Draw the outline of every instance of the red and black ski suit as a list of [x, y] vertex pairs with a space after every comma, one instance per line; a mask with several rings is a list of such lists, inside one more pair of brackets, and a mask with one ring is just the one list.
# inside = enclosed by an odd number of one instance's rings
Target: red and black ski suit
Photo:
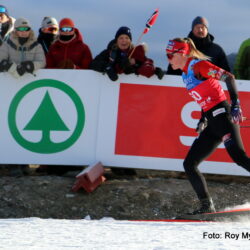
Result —
[[226, 99], [227, 99], [223, 90], [219, 82], [219, 80], [226, 82], [232, 103], [237, 102], [238, 96], [233, 75], [207, 61], [190, 58], [187, 62], [183, 70], [182, 77], [189, 93], [201, 107], [203, 116], [202, 119], [207, 119], [207, 126], [194, 141], [184, 161], [184, 169], [199, 199], [209, 199], [210, 197], [205, 179], [198, 169], [198, 165], [213, 152], [220, 143], [223, 142], [228, 153], [234, 162], [241, 166], [245, 169], [250, 172], [250, 159], [246, 155], [240, 134], [239, 125], [232, 122], [231, 108]]

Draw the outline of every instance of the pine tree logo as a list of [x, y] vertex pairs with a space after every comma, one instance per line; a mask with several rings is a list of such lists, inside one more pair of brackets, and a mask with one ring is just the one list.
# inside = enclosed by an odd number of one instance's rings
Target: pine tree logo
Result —
[[38, 130], [42, 131], [42, 138], [40, 142], [42, 144], [46, 145], [51, 142], [50, 137], [50, 131], [67, 131], [69, 130], [64, 123], [56, 110], [49, 95], [48, 91], [47, 91], [45, 96], [37, 111], [36, 112], [29, 123], [25, 126], [24, 130]]
[[[8, 116], [9, 127], [12, 135], [17, 142], [23, 147], [33, 152], [49, 154], [47, 153], [54, 153], [62, 151], [73, 145], [81, 135], [84, 126], [85, 118], [85, 111], [81, 99], [73, 89], [64, 83], [56, 80], [49, 79], [45, 79], [32, 82], [20, 90], [13, 99], [10, 106]], [[74, 130], [70, 131], [66, 121], [64, 121], [55, 106], [48, 89], [45, 94], [40, 104], [23, 129], [27, 133], [30, 131], [41, 131], [41, 137], [39, 141], [35, 142], [29, 140], [24, 137], [17, 125], [17, 111], [20, 105], [20, 103], [28, 94], [32, 94], [32, 91], [45, 87], [50, 89], [51, 88], [61, 91], [69, 97], [72, 102], [77, 114], [76, 124]], [[55, 131], [58, 133], [67, 132], [71, 135], [67, 139], [61, 142], [54, 142], [51, 134]]]

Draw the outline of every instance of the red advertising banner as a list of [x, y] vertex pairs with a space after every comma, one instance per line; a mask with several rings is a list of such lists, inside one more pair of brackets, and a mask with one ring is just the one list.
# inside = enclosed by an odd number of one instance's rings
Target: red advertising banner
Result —
[[[198, 135], [194, 129], [200, 116], [200, 110], [198, 106], [188, 94], [186, 88], [149, 85], [133, 84], [122, 83], [120, 86], [119, 103], [117, 121], [117, 126], [115, 148], [115, 154], [122, 155], [140, 156], [149, 157], [157, 157], [177, 159], [184, 159], [192, 142]], [[224, 148], [219, 148], [207, 159], [209, 161], [232, 162]], [[242, 107], [244, 116], [250, 117], [250, 92], [239, 92]], [[250, 137], [250, 121], [246, 120], [242, 125], [241, 132], [246, 150], [250, 155], [250, 146], [248, 142]]]

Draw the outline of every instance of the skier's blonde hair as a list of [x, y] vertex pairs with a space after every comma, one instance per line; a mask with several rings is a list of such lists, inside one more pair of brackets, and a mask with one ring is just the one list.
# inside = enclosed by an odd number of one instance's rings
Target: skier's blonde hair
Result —
[[189, 45], [190, 51], [188, 55], [188, 57], [191, 57], [202, 60], [210, 60], [211, 58], [207, 56], [197, 49], [192, 39], [190, 38], [176, 38], [172, 40], [175, 41], [183, 43], [187, 43]]

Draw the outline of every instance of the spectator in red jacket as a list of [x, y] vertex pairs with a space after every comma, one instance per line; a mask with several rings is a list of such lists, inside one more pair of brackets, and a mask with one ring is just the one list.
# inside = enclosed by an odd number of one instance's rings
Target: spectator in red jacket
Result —
[[49, 51], [46, 57], [47, 64], [47, 68], [70, 69], [88, 69], [90, 64], [92, 60], [92, 55], [90, 50], [88, 46], [83, 41], [82, 35], [79, 31], [75, 26], [73, 21], [69, 18], [63, 18], [59, 24], [59, 36], [57, 40], [50, 46]]

